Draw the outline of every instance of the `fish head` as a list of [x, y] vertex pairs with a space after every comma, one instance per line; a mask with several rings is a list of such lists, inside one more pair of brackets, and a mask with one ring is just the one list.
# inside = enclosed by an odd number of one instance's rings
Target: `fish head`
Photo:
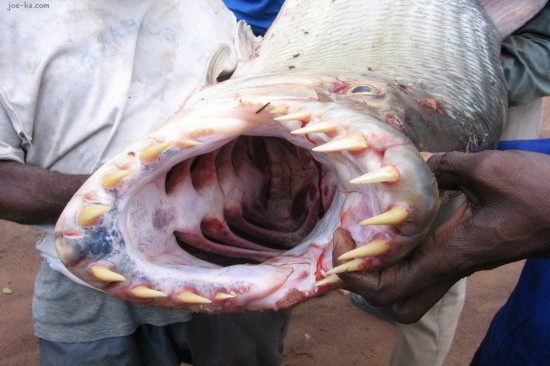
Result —
[[[434, 177], [414, 142], [406, 136], [408, 108], [418, 110], [420, 98], [410, 98], [411, 91], [393, 81], [368, 75], [328, 71], [296, 71], [232, 79], [202, 88], [189, 97], [177, 114], [99, 168], [77, 192], [60, 217], [56, 226], [56, 248], [60, 258], [71, 272], [90, 285], [125, 300], [191, 311], [219, 311], [277, 309], [288, 307], [343, 285], [337, 276], [339, 272], [379, 270], [393, 263], [411, 251], [426, 236], [439, 205], [438, 192]], [[335, 241], [343, 238], [354, 247], [344, 259], [350, 261], [333, 269], [332, 251]], [[431, 106], [427, 117], [439, 114]]]

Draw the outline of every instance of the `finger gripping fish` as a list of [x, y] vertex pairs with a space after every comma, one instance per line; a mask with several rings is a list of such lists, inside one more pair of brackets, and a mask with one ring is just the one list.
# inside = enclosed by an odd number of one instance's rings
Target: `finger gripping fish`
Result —
[[[62, 261], [73, 274], [93, 286], [125, 300], [194, 311], [223, 311], [285, 308], [340, 286], [339, 272], [381, 269], [406, 255], [425, 236], [440, 205], [435, 180], [418, 151], [477, 151], [495, 146], [505, 114], [506, 96], [499, 60], [500, 33], [478, 1], [290, 1], [286, 2], [279, 16], [249, 61], [242, 63], [231, 80], [205, 87], [191, 95], [176, 115], [101, 167], [79, 190], [61, 215], [56, 227], [56, 248]], [[333, 235], [343, 229], [356, 247], [343, 258], [350, 261], [334, 269], [332, 265]], [[492, 13], [493, 20], [506, 17]]]

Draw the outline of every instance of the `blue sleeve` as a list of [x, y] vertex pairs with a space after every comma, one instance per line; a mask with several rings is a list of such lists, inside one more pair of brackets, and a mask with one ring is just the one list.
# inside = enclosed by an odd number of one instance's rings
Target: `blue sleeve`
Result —
[[515, 140], [503, 141], [499, 142], [498, 149], [501, 150], [521, 150], [542, 153], [546, 154], [550, 154], [550, 139], [534, 139], [532, 140]]
[[244, 20], [249, 24], [256, 35], [264, 35], [267, 30], [277, 15], [284, 1], [285, 0], [224, 0], [225, 5], [234, 13], [238, 20]]

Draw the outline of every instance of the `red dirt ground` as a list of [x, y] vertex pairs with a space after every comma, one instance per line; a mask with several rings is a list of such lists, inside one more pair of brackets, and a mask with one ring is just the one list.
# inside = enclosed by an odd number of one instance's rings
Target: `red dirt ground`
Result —
[[[338, 291], [299, 305], [295, 310], [286, 343], [285, 366], [384, 365], [388, 362], [396, 332], [394, 327], [362, 311], [351, 304], [348, 297]], [[40, 234], [25, 227], [0, 220], [0, 288], [10, 288], [13, 294], [7, 295], [0, 292], [0, 366], [21, 366], [38, 365], [38, 355], [37, 342], [33, 335], [31, 316], [31, 302], [34, 278], [41, 259], [33, 247]], [[452, 347], [445, 365], [467, 365], [483, 337], [493, 315], [505, 301], [514, 286], [522, 267], [522, 263], [515, 263], [490, 271], [476, 273], [469, 278], [466, 302]], [[545, 125], [542, 136], [550, 138], [550, 100], [545, 105]]]

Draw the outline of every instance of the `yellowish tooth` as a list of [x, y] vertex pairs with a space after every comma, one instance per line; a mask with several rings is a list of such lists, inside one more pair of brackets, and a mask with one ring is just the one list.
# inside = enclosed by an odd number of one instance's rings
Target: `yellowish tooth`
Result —
[[396, 225], [401, 224], [405, 222], [409, 214], [408, 209], [396, 207], [384, 213], [370, 218], [360, 222], [360, 225]]
[[155, 290], [142, 285], [133, 288], [129, 290], [130, 293], [135, 296], [139, 298], [148, 298], [165, 297], [168, 295], [167, 294], [161, 291]]
[[282, 114], [287, 113], [288, 109], [288, 107], [286, 106], [279, 106], [270, 110], [269, 113], [274, 114]]
[[330, 275], [341, 273], [352, 272], [359, 271], [365, 269], [366, 265], [363, 260], [364, 259], [358, 258], [353, 260], [352, 260], [341, 265], [333, 268], [329, 271], [326, 273]]
[[346, 260], [350, 259], [363, 258], [371, 256], [376, 256], [383, 255], [389, 252], [391, 248], [390, 244], [383, 240], [375, 240], [365, 245], [352, 250], [342, 255], [337, 259], [342, 260]]
[[399, 171], [393, 166], [389, 165], [373, 171], [351, 180], [350, 183], [353, 184], [366, 184], [382, 182], [387, 182], [385, 183], [393, 182], [397, 182], [399, 179]]
[[120, 274], [113, 271], [104, 266], [100, 265], [97, 265], [90, 267], [89, 272], [95, 277], [101, 281], [108, 282], [119, 282], [126, 281], [126, 278]]
[[89, 205], [83, 207], [80, 212], [77, 220], [79, 225], [83, 227], [88, 227], [93, 225], [97, 222], [99, 217], [103, 214], [111, 210], [111, 207], [107, 206], [99, 205]]
[[190, 133], [190, 137], [193, 139], [197, 139], [203, 137], [213, 135], [215, 132], [216, 131], [212, 128], [200, 128], [202, 129], [198, 129]]
[[355, 151], [362, 150], [368, 147], [367, 143], [364, 137], [361, 133], [352, 133], [345, 136], [338, 138], [319, 146], [313, 148], [313, 151], [322, 152], [333, 152], [347, 150]]
[[309, 121], [310, 117], [311, 117], [311, 113], [305, 112], [298, 112], [294, 113], [288, 114], [282, 116], [276, 117], [273, 119], [276, 121], [282, 122], [298, 120], [305, 121]]
[[434, 153], [428, 152], [420, 152], [420, 156], [427, 162], [429, 158], [433, 155], [434, 155]]
[[212, 303], [212, 301], [206, 298], [200, 296], [192, 292], [188, 291], [184, 291], [177, 297], [181, 302], [191, 304], [208, 304]]
[[139, 157], [142, 162], [146, 163], [150, 163], [154, 161], [158, 158], [161, 153], [173, 144], [173, 142], [169, 141], [167, 142], [161, 143], [147, 147], [141, 150]]
[[332, 274], [321, 280], [315, 283], [316, 288], [317, 287], [320, 287], [328, 285], [344, 283], [343, 282], [336, 274]]
[[177, 143], [180, 147], [190, 147], [197, 146], [202, 144], [201, 142], [189, 139], [184, 139], [177, 141]]
[[312, 124], [307, 126], [290, 132], [291, 134], [295, 134], [300, 135], [314, 133], [319, 133], [334, 132], [337, 127], [333, 124], [335, 123], [327, 122], [319, 122], [321, 123]]
[[222, 301], [220, 300], [225, 300], [237, 297], [235, 295], [227, 294], [229, 293], [224, 293], [220, 292], [215, 295], [215, 300]]
[[108, 189], [113, 189], [117, 187], [123, 179], [133, 173], [133, 171], [131, 170], [118, 170], [110, 172], [103, 177], [102, 184], [103, 188]]

